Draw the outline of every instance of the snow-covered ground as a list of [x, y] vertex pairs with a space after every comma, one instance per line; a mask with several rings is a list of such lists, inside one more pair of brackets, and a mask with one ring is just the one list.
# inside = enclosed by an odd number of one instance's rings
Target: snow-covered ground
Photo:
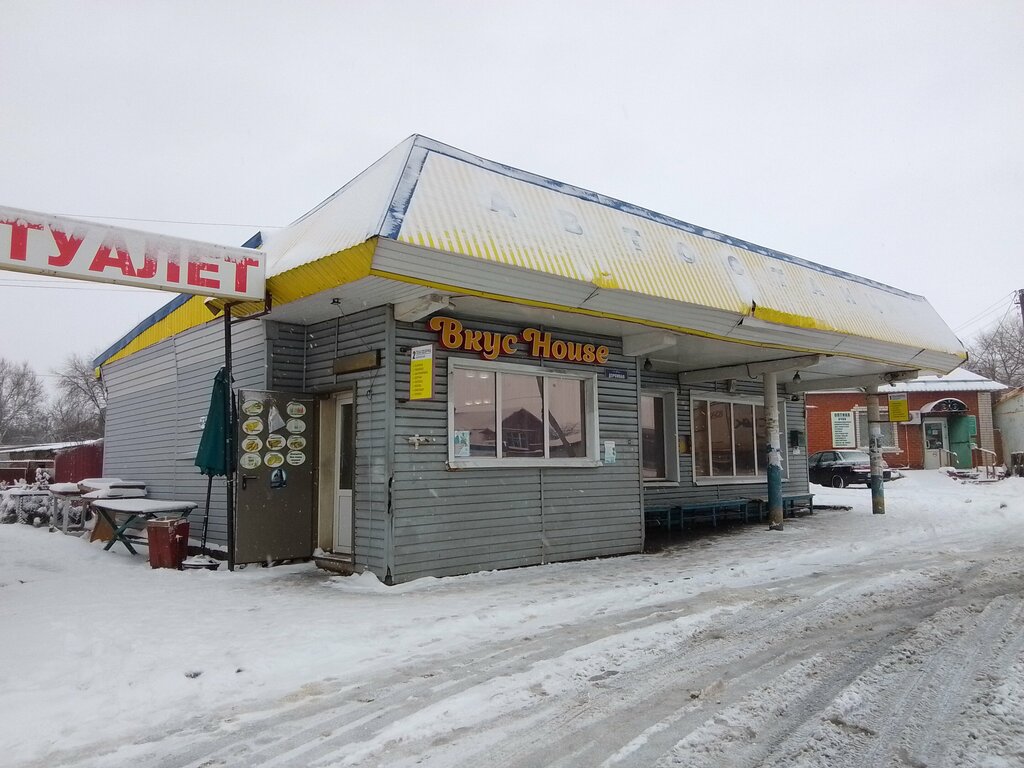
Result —
[[782, 533], [754, 525], [678, 540], [654, 554], [424, 580], [388, 589], [369, 576], [333, 577], [308, 565], [212, 572], [151, 571], [144, 558], [22, 525], [0, 525], [0, 764], [7, 766], [523, 766], [1022, 766], [1024, 754], [1024, 480], [1012, 478], [991, 486], [964, 485], [933, 472], [913, 472], [886, 487], [888, 515], [872, 516], [866, 489], [814, 489], [820, 502], [853, 506], [788, 521]]

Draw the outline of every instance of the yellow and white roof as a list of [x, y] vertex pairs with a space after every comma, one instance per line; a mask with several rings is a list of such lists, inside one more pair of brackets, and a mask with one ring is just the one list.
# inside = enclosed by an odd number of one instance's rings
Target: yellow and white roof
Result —
[[[262, 242], [268, 261], [268, 288], [274, 300], [271, 318], [305, 323], [324, 319], [324, 293], [344, 299], [359, 294], [361, 306], [400, 302], [432, 291], [603, 319], [602, 328], [648, 326], [708, 340], [764, 349], [810, 352], [873, 363], [872, 370], [918, 369], [946, 374], [967, 357], [961, 343], [923, 297], [713, 232], [598, 194], [489, 161], [420, 136], [412, 136], [306, 216]], [[105, 360], [125, 356], [148, 328], [134, 331]], [[848, 366], [820, 370], [821, 374], [852, 371]], [[183, 324], [163, 319], [172, 334]], [[732, 359], [757, 359], [753, 352]]]

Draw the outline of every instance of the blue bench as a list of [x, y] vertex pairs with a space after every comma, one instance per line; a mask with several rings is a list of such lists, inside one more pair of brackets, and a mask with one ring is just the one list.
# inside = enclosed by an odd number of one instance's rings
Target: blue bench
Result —
[[814, 514], [814, 508], [813, 501], [814, 493], [808, 493], [804, 494], [796, 494], [783, 497], [783, 506], [784, 516], [794, 517], [799, 509], [806, 509], [808, 514]]
[[[745, 522], [750, 522], [752, 512], [756, 513], [758, 521], [765, 521], [768, 513], [768, 501], [764, 498], [738, 498], [734, 499], [716, 500], [680, 505], [656, 505], [645, 507], [645, 519], [648, 526], [664, 528], [668, 533], [677, 528], [681, 531], [685, 531], [687, 523], [710, 522], [715, 528], [720, 520], [741, 519]], [[785, 495], [782, 500], [784, 517], [794, 517], [802, 510], [806, 510], [808, 514], [814, 514], [813, 493]]]
[[715, 500], [683, 505], [653, 506], [645, 507], [645, 518], [648, 525], [663, 527], [670, 532], [677, 527], [681, 531], [685, 531], [687, 522], [711, 522], [716, 528], [719, 520], [738, 519], [749, 522], [751, 500], [744, 498], [737, 499]]
[[742, 519], [747, 522], [749, 518], [749, 499], [738, 499], [718, 500], [685, 505], [681, 506], [680, 530], [685, 530], [686, 521], [696, 522], [700, 521], [704, 522], [709, 521], [716, 527], [719, 519], [726, 520], [731, 518]]
[[[782, 503], [784, 517], [795, 517], [799, 510], [806, 510], [808, 514], [814, 514], [813, 493], [807, 493], [805, 494], [794, 494], [783, 496]], [[768, 516], [768, 500], [764, 498], [756, 498], [749, 501], [757, 505], [759, 520], [763, 521]]]

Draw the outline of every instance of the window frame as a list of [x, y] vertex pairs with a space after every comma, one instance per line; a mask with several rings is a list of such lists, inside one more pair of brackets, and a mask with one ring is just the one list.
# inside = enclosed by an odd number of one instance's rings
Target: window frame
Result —
[[[573, 467], [596, 467], [602, 465], [599, 449], [598, 386], [598, 374], [523, 364], [482, 360], [449, 355], [447, 363], [447, 464], [451, 469], [476, 468]], [[500, 374], [507, 373], [513, 375], [539, 376], [544, 378], [543, 410], [544, 457], [455, 457], [453, 440], [455, 419], [454, 378], [458, 370], [489, 371], [495, 378], [495, 434], [496, 448], [501, 445], [502, 428], [500, 416], [502, 405]], [[573, 458], [550, 457], [550, 445], [548, 411], [548, 383], [550, 379], [581, 381], [584, 385], [584, 414], [586, 421], [586, 456]]]
[[[855, 448], [850, 450], [862, 450], [866, 452], [870, 451], [870, 425], [867, 421], [867, 406], [855, 406], [851, 409], [854, 414]], [[879, 415], [882, 421], [891, 425], [891, 433], [893, 437], [893, 444], [880, 446], [883, 453], [901, 453], [898, 430], [898, 423], [888, 421], [889, 410], [887, 406], [879, 405]], [[867, 435], [863, 435], [861, 428], [861, 416], [865, 419]], [[865, 440], [862, 445], [862, 436]], [[883, 431], [883, 438], [886, 436]]]
[[641, 402], [643, 397], [651, 397], [660, 398], [663, 404], [662, 411], [665, 455], [666, 477], [660, 478], [646, 478], [643, 474], [644, 469], [643, 454], [643, 426], [640, 422], [640, 472], [642, 481], [646, 487], [660, 487], [678, 486], [680, 479], [680, 457], [678, 435], [678, 391], [674, 389], [663, 389], [643, 387], [640, 394]]
[[[727, 393], [690, 390], [690, 435], [691, 479], [694, 486], [727, 485], [743, 485], [762, 484], [767, 482], [767, 474], [760, 474], [760, 463], [754, 475], [716, 475], [698, 476], [696, 472], [697, 448], [693, 418], [695, 411], [694, 403], [699, 400], [711, 403], [730, 403], [731, 428], [733, 437], [732, 442], [733, 468], [736, 464], [735, 416], [732, 408], [732, 404], [752, 405], [756, 416], [756, 406], [764, 407], [764, 398], [750, 395], [725, 394]], [[783, 481], [789, 480], [789, 462], [785, 439], [787, 432], [787, 417], [785, 401], [778, 399], [780, 454], [782, 459]], [[759, 448], [756, 443], [757, 435], [755, 424], [754, 436], [755, 442], [755, 461], [760, 462]]]

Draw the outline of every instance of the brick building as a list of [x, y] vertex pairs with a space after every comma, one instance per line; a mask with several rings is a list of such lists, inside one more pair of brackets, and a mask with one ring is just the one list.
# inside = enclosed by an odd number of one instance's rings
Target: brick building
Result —
[[[1002, 463], [993, 426], [993, 396], [1007, 387], [969, 371], [958, 369], [945, 376], [923, 376], [915, 380], [879, 387], [882, 418], [888, 418], [888, 394], [906, 392], [911, 422], [885, 423], [882, 430], [884, 457], [890, 466], [917, 469], [956, 466], [960, 468]], [[851, 390], [807, 393], [806, 403], [807, 453], [836, 448], [867, 449], [869, 437], [864, 390]]]

